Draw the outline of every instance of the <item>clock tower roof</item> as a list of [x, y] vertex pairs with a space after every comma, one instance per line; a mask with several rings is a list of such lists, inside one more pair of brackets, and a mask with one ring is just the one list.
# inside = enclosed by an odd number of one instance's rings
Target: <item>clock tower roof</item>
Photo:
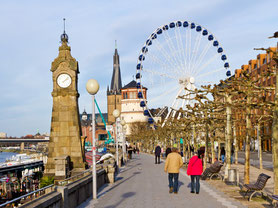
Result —
[[51, 70], [52, 72], [56, 71], [56, 70], [61, 63], [66, 62], [71, 70], [75, 71], [79, 74], [79, 70], [78, 63], [75, 58], [72, 57], [71, 52], [71, 48], [68, 44], [68, 36], [65, 31], [65, 18], [64, 20], [64, 31], [60, 38], [61, 38], [61, 45], [59, 48], [59, 54], [57, 58], [52, 62]]
[[60, 36], [62, 44], [64, 42], [68, 43], [68, 36], [65, 31], [65, 18], [63, 19], [64, 23], [64, 31], [62, 35]]

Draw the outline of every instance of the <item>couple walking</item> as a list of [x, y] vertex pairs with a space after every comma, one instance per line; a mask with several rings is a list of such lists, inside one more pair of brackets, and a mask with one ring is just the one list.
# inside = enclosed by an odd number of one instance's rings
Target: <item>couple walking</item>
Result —
[[[169, 188], [169, 193], [175, 192], [173, 193], [177, 194], [178, 192], [178, 185], [179, 169], [182, 167], [183, 163], [181, 156], [178, 152], [178, 148], [172, 148], [172, 152], [167, 156], [165, 163], [164, 172], [168, 172]], [[202, 166], [202, 162], [197, 155], [197, 153], [194, 153], [194, 155], [190, 160], [188, 165], [187, 174], [191, 176], [191, 193], [194, 193], [199, 194], [200, 188], [200, 175], [201, 177], [203, 167]]]

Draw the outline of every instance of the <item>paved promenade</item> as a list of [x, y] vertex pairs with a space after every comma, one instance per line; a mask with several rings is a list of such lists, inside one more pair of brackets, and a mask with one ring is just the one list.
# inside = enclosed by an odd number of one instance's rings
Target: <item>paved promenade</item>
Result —
[[171, 208], [182, 208], [186, 207], [203, 208], [218, 208], [229, 207], [227, 208], [244, 207], [239, 203], [234, 201], [218, 191], [205, 182], [201, 181], [201, 189], [199, 195], [190, 193], [190, 180], [184, 171], [181, 172], [179, 178], [179, 190], [178, 194], [169, 194], [168, 181], [167, 175], [164, 171], [164, 163], [155, 165], [153, 156], [145, 154], [135, 155], [132, 160], [130, 160], [126, 166], [122, 168], [120, 172], [117, 176], [117, 181], [112, 185], [108, 185], [104, 187], [99, 191], [97, 200], [88, 200], [78, 207], [81, 208], [89, 207], [102, 208], [160, 208], [164, 207]]
[[[270, 153], [263, 152], [262, 156], [263, 162], [263, 168], [268, 170], [273, 171], [273, 165], [272, 158], [272, 154]], [[259, 165], [258, 152], [250, 152], [250, 165], [254, 166], [259, 168]], [[238, 154], [238, 162], [242, 164], [246, 163], [245, 162], [245, 152], [241, 151], [239, 151]]]

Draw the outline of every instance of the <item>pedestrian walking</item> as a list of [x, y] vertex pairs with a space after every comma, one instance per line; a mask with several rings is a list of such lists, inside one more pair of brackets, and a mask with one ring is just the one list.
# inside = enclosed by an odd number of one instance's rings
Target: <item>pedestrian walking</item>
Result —
[[234, 162], [234, 145], [232, 145], [231, 150], [231, 164], [235, 163]]
[[139, 153], [139, 147], [136, 147], [136, 151], [138, 155]]
[[203, 171], [202, 160], [198, 157], [198, 153], [196, 152], [195, 151], [193, 156], [189, 161], [189, 162], [187, 170], [187, 174], [191, 176], [191, 193], [194, 193], [199, 194], [200, 190], [200, 176], [201, 176]]
[[134, 142], [133, 151], [134, 155], [136, 152], [136, 144]]
[[155, 164], [160, 164], [160, 160], [161, 148], [158, 144], [155, 149]]
[[133, 149], [130, 144], [127, 150], [128, 150], [128, 159], [132, 159], [132, 155]]
[[221, 152], [220, 153], [222, 162], [224, 163], [225, 159], [225, 148], [223, 147], [221, 147]]
[[168, 174], [169, 188], [169, 193], [175, 192], [173, 193], [177, 194], [178, 192], [178, 185], [179, 169], [182, 167], [183, 163], [181, 156], [178, 152], [178, 149], [174, 147], [173, 149], [172, 147], [172, 151], [167, 157], [165, 163], [164, 171], [169, 173]]
[[167, 147], [165, 156], [166, 156], [167, 159], [168, 154], [172, 153], [171, 152], [171, 148], [169, 147]]

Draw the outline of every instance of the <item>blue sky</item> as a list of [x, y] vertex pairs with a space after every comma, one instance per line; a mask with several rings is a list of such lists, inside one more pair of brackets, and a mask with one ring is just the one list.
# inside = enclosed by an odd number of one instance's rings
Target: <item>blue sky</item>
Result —
[[16, 1], [0, 1], [0, 17], [1, 21], [0, 44], [0, 55], [1, 59], [0, 72], [0, 132], [5, 132], [10, 136], [22, 136], [28, 134], [35, 134], [39, 128], [40, 133], [50, 132], [50, 125], [52, 105], [52, 75], [50, 71], [51, 63], [58, 54], [59, 38], [63, 30], [62, 18], [66, 18], [66, 31], [68, 35], [73, 57], [78, 60], [80, 69], [79, 80], [79, 89], [80, 97], [79, 101], [80, 111], [86, 108], [87, 112], [91, 112], [91, 97], [86, 93], [85, 85], [88, 79], [95, 78], [100, 82], [100, 90], [96, 97], [103, 112], [106, 112], [106, 90], [111, 81], [112, 71], [112, 58], [114, 51], [114, 42], [117, 38], [123, 84], [130, 82], [134, 74], [138, 55], [142, 46], [146, 39], [157, 27], [175, 20], [188, 20], [202, 25], [208, 29], [217, 37], [227, 54], [232, 71], [256, 57], [259, 51], [254, 51], [253, 47], [262, 47], [275, 46], [277, 40], [266, 38], [278, 30], [277, 0], [239, 0], [185, 0], [181, 1], [145, 0], [138, 1], [128, 0], [104, 0], [100, 1], [94, 0], [81, 1], [66, 0], [56, 1], [52, 0], [46, 1]]

